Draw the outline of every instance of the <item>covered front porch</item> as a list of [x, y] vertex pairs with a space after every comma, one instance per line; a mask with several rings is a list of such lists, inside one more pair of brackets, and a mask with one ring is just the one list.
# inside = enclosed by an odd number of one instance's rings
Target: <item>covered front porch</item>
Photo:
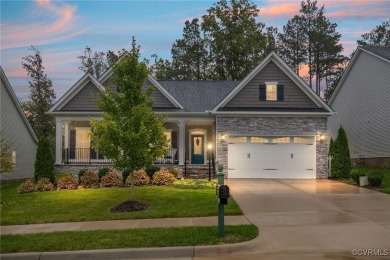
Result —
[[[215, 155], [215, 118], [209, 118], [181, 119], [169, 118], [165, 125], [168, 144], [165, 155], [156, 159], [154, 163], [157, 165], [177, 165], [181, 166], [192, 165], [206, 165]], [[88, 165], [111, 164], [113, 163], [108, 159], [99, 151], [94, 149], [89, 136], [90, 128], [89, 120], [85, 118], [74, 119], [64, 118], [56, 118], [56, 165], [67, 164], [84, 164]]]

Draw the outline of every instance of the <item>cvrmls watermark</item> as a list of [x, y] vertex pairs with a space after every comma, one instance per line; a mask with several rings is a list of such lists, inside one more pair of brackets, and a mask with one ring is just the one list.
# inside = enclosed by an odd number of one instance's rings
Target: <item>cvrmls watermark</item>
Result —
[[389, 254], [389, 250], [387, 249], [353, 249], [352, 251], [352, 255], [355, 256], [388, 256]]

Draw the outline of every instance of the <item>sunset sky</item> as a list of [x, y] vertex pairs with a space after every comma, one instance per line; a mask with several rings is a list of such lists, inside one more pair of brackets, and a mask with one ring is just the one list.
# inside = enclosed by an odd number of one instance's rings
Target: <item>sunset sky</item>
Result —
[[[131, 36], [135, 36], [141, 48], [143, 57], [150, 59], [151, 54], [155, 53], [164, 58], [170, 58], [170, 52], [172, 45], [176, 39], [181, 38], [183, 26], [185, 21], [196, 17], [200, 18], [216, 1], [146, 1], [88, 1], [59, 1], [53, 0], [19, 1], [21, 0], [7, 1], [1, 0], [1, 64], [18, 98], [25, 101], [29, 93], [28, 77], [21, 66], [22, 57], [32, 53], [28, 48], [32, 45], [38, 46], [42, 53], [46, 73], [52, 82], [58, 99], [84, 74], [78, 69], [80, 62], [76, 57], [80, 55], [86, 45], [97, 51], [117, 50], [130, 47]], [[338, 24], [337, 30], [342, 36], [341, 41], [345, 50], [344, 54], [349, 56], [356, 47], [356, 41], [363, 34], [385, 21], [390, 20], [390, 1], [386, 0], [369, 1], [365, 0], [319, 0], [318, 5], [325, 5], [326, 17]], [[259, 8], [259, 20], [269, 26], [277, 27], [281, 31], [286, 22], [299, 12], [300, 1], [263, 0], [254, 2]]]

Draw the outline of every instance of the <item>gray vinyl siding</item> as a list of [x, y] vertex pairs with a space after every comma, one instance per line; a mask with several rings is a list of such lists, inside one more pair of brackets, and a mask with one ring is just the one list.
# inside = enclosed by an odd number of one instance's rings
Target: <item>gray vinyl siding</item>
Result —
[[[154, 90], [152, 94], [152, 97], [154, 101], [153, 107], [158, 108], [175, 108], [175, 106], [166, 98], [164, 94], [155, 87], [154, 86]], [[153, 86], [149, 81], [146, 81], [143, 87], [143, 91], [147, 91], [149, 87]]]
[[[319, 108], [276, 64], [271, 60], [255, 77], [234, 96], [224, 107], [240, 107], [265, 108]], [[265, 84], [265, 82], [277, 82], [281, 85], [284, 85], [284, 101], [259, 101], [259, 84]]]
[[99, 111], [99, 110], [96, 105], [96, 96], [99, 91], [99, 89], [91, 82], [90, 82], [84, 86], [65, 106], [60, 109], [60, 111]]
[[382, 60], [372, 55], [362, 51], [351, 69], [333, 102], [331, 106], [337, 113], [328, 119], [328, 126], [331, 136], [335, 139], [340, 125], [345, 129], [348, 137], [351, 158], [357, 158], [362, 154], [365, 158], [386, 157], [390, 157], [390, 63]]
[[[175, 108], [175, 106], [166, 98], [164, 94], [162, 94], [155, 86], [152, 95], [152, 97], [154, 101], [153, 107], [158, 108]], [[108, 78], [103, 84], [104, 87], [110, 87], [112, 90], [117, 91], [117, 87], [111, 84], [110, 83]], [[153, 83], [152, 85], [148, 79], [143, 86], [143, 91], [146, 92], [150, 86], [153, 86]]]
[[1, 98], [0, 111], [0, 130], [1, 134], [4, 138], [6, 143], [10, 145], [10, 151], [16, 151], [16, 165], [12, 172], [8, 173], [3, 173], [0, 178], [3, 180], [20, 179], [32, 177], [34, 173], [34, 165], [37, 145], [24, 122], [16, 106], [11, 97], [13, 94], [9, 93], [2, 78], [1, 83], [1, 89], [0, 94]]
[[116, 91], [117, 91], [117, 87], [115, 85], [111, 84], [110, 79], [109, 77], [102, 85], [106, 88], [107, 87], [109, 87], [111, 90]]

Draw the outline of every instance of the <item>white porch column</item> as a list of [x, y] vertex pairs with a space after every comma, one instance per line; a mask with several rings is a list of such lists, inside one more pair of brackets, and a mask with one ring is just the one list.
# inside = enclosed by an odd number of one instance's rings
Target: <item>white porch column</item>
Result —
[[58, 119], [56, 119], [56, 145], [55, 160], [56, 164], [60, 164], [62, 160], [62, 120]]
[[179, 132], [179, 165], [184, 165], [185, 155], [185, 131], [186, 121], [182, 120], [180, 120], [179, 122], [178, 120]]
[[64, 147], [62, 148], [69, 148], [69, 123], [71, 122], [67, 121], [64, 121]]

